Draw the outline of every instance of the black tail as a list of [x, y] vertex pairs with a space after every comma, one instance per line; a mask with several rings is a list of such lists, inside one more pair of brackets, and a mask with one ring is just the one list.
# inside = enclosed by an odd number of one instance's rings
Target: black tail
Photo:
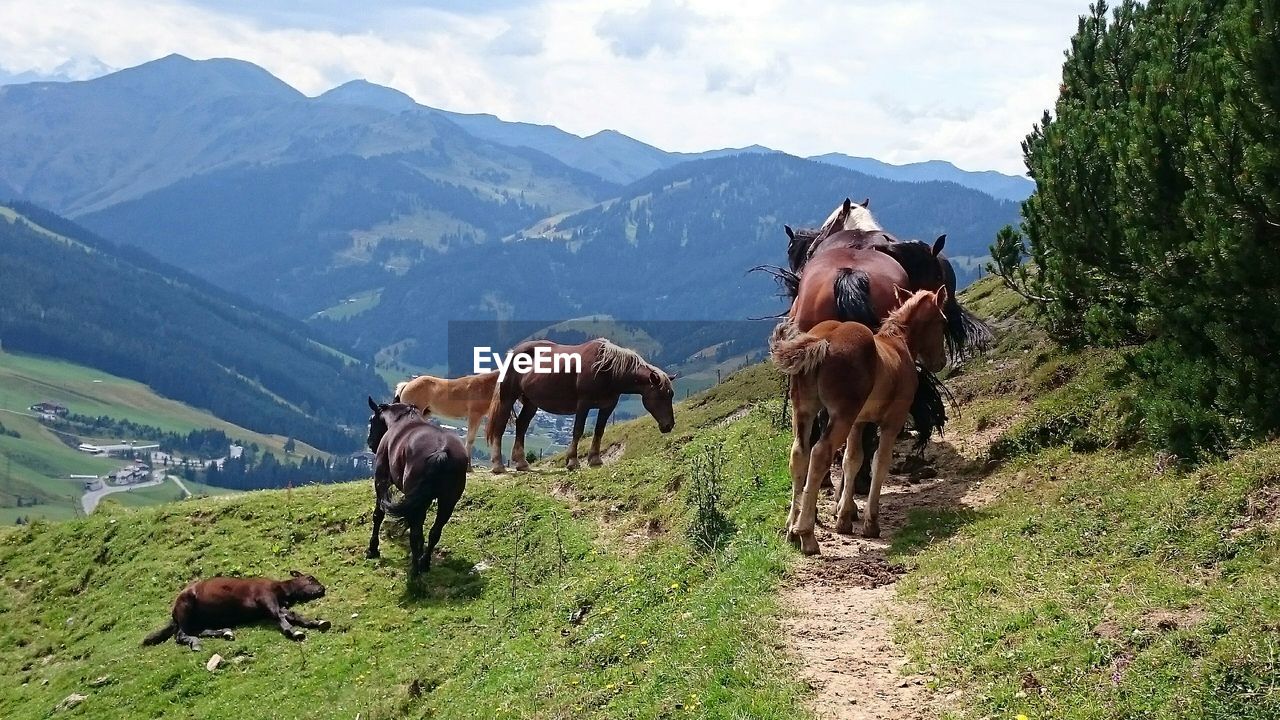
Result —
[[870, 277], [863, 271], [844, 268], [838, 272], [834, 285], [835, 302], [837, 318], [842, 321], [852, 321], [861, 323], [874, 330], [878, 328], [880, 323], [872, 305], [870, 289]]
[[945, 398], [951, 400], [950, 392], [934, 374], [917, 364], [919, 384], [910, 409], [912, 425], [918, 434], [913, 450], [920, 453], [936, 430], [940, 435], [947, 419]]
[[174, 635], [178, 629], [175, 621], [171, 620], [168, 624], [146, 636], [142, 641], [142, 646], [152, 646], [163, 642]]
[[947, 320], [945, 336], [947, 342], [949, 355], [953, 364], [957, 364], [967, 357], [971, 351], [985, 349], [993, 343], [994, 336], [990, 327], [985, 323], [959, 304], [957, 297], [957, 281], [954, 270], [948, 259], [939, 256], [938, 260], [943, 272], [945, 285], [948, 291], [948, 297], [945, 313]]
[[429, 457], [417, 474], [413, 488], [397, 503], [391, 503], [384, 499], [381, 504], [383, 511], [393, 516], [402, 518], [423, 515], [446, 480], [445, 476], [451, 470], [458, 468], [465, 476], [466, 468], [465, 458], [461, 460], [449, 456], [446, 450], [440, 450]]

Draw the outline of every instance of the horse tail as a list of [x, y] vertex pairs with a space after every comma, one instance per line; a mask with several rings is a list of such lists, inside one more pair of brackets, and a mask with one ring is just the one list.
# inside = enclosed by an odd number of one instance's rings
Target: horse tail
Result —
[[168, 624], [147, 635], [142, 641], [142, 646], [151, 646], [163, 642], [174, 635], [178, 628], [177, 622], [171, 619]]
[[959, 363], [972, 350], [981, 350], [990, 346], [995, 339], [991, 327], [959, 304], [957, 296], [957, 281], [954, 269], [949, 260], [943, 257], [937, 257], [944, 276], [944, 284], [948, 291], [948, 298], [945, 310], [947, 322], [945, 334], [949, 354], [953, 363]]
[[497, 381], [494, 386], [490, 403], [486, 412], [487, 420], [485, 438], [491, 448], [498, 446], [501, 441], [501, 436], [497, 434], [497, 430], [500, 426], [504, 428], [510, 419], [511, 412], [515, 405], [504, 414], [501, 411], [502, 403], [501, 399], [502, 381]]
[[393, 402], [398, 403], [402, 401], [401, 399], [403, 391], [409, 383], [409, 381], [405, 381], [397, 384], [395, 390], [393, 398]]
[[403, 518], [424, 515], [435, 495], [434, 490], [438, 487], [437, 476], [445, 474], [452, 470], [457, 470], [466, 475], [466, 461], [450, 456], [446, 449], [442, 449], [429, 456], [412, 476], [415, 483], [398, 503], [392, 503], [385, 499], [380, 502], [383, 511], [393, 516]]
[[945, 398], [951, 399], [950, 393], [940, 380], [932, 373], [917, 363], [916, 368], [919, 381], [910, 409], [910, 416], [917, 435], [913, 450], [918, 453], [922, 451], [935, 431], [940, 435], [947, 419]]
[[776, 325], [770, 340], [770, 351], [773, 362], [787, 375], [802, 375], [811, 373], [818, 368], [827, 355], [830, 345], [828, 340], [807, 333], [799, 332], [794, 323], [790, 319]]
[[872, 305], [869, 275], [862, 271], [849, 268], [843, 268], [838, 271], [834, 284], [835, 306], [837, 318], [842, 321], [851, 321], [860, 323], [873, 330], [879, 327], [880, 322]]

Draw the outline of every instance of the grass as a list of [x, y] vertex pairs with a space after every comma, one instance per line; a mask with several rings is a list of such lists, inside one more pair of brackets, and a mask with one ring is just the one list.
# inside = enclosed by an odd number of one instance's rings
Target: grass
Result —
[[936, 676], [940, 686], [961, 688], [965, 700], [957, 710], [959, 717], [1026, 717], [1074, 720], [1229, 718], [1247, 720], [1280, 717], [1280, 442], [1270, 442], [1214, 464], [1188, 469], [1137, 445], [1131, 386], [1125, 381], [1123, 351], [1061, 351], [1027, 323], [1025, 309], [989, 279], [970, 290], [974, 305], [1000, 320], [1004, 337], [997, 349], [951, 378], [962, 401], [961, 432], [997, 431], [990, 452], [995, 463], [983, 483], [1004, 490], [997, 501], [981, 509], [918, 514], [895, 540], [894, 556], [912, 569], [898, 590], [910, 608], [899, 629], [917, 665]]
[[376, 288], [352, 295], [331, 307], [313, 314], [312, 318], [324, 318], [334, 320], [345, 320], [377, 307], [380, 302], [382, 289]]
[[[364, 560], [372, 496], [367, 483], [258, 492], [137, 510], [110, 503], [92, 517], [63, 523], [44, 523], [0, 533], [0, 677], [0, 714], [7, 718], [42, 718], [72, 692], [89, 696], [68, 716], [152, 718], [173, 713], [210, 718], [244, 718], [245, 708], [270, 708], [274, 716], [320, 718], [629, 717], [790, 718], [802, 716], [803, 687], [792, 678], [778, 645], [773, 590], [794, 554], [777, 536], [785, 495], [783, 434], [771, 425], [771, 410], [764, 404], [730, 425], [717, 422], [752, 397], [757, 372], [727, 381], [716, 398], [681, 412], [680, 435], [659, 436], [648, 419], [614, 429], [632, 447], [617, 464], [574, 474], [552, 470], [501, 476], [475, 473], [441, 545], [448, 551], [422, 583], [410, 584], [405, 576], [406, 538], [395, 530], [384, 530], [382, 561]], [[327, 597], [300, 610], [335, 622], [329, 633], [310, 632], [305, 644], [291, 644], [270, 627], [247, 628], [232, 642], [209, 640], [198, 655], [173, 645], [139, 649], [141, 636], [163, 623], [173, 596], [190, 578], [218, 573], [282, 575], [294, 567], [316, 574], [329, 587]], [[647, 521], [658, 516], [671, 529], [684, 527], [695, 514], [687, 490], [673, 480], [707, 442], [720, 445], [725, 458], [724, 509], [734, 527], [713, 552], [694, 545], [683, 532], [664, 532]], [[205, 671], [204, 662], [216, 651], [229, 660], [216, 674]], [[629, 542], [618, 542], [621, 527], [649, 529]], [[755, 446], [769, 443], [768, 458]]]

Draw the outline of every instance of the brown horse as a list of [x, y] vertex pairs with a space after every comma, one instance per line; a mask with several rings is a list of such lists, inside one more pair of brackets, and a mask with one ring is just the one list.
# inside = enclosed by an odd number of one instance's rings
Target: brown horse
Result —
[[276, 623], [284, 635], [291, 640], [303, 640], [306, 636], [295, 625], [327, 631], [331, 625], [328, 620], [308, 620], [288, 608], [292, 605], [324, 597], [326, 589], [315, 577], [293, 569], [290, 579], [281, 581], [260, 577], [243, 578], [215, 577], [191, 583], [178, 594], [172, 608], [170, 622], [144, 638], [142, 645], [156, 645], [173, 636], [178, 644], [189, 646], [192, 651], [200, 650], [200, 638], [211, 637], [234, 640], [233, 627], [253, 622], [265, 621]]
[[916, 358], [931, 372], [941, 371], [947, 360], [944, 333], [947, 290], [916, 292], [884, 321], [875, 335], [862, 323], [825, 321], [804, 333], [789, 319], [776, 328], [770, 344], [773, 361], [791, 377], [794, 439], [790, 459], [793, 493], [787, 524], [788, 538], [798, 540], [805, 555], [820, 552], [814, 534], [818, 490], [837, 447], [848, 442], [835, 531], [850, 534], [857, 513], [852, 474], [862, 463], [864, 428], [871, 424], [879, 425], [880, 437], [875, 456], [862, 533], [867, 537], [879, 537], [878, 498], [892, 458], [893, 446], [907, 419], [919, 381]]
[[[373, 414], [369, 422], [368, 447], [376, 454], [374, 484], [375, 500], [371, 535], [366, 554], [367, 558], [379, 558], [379, 531], [385, 514], [403, 518], [410, 528], [411, 574], [429, 571], [432, 553], [465, 488], [469, 459], [460, 441], [454, 434], [427, 422], [414, 406], [402, 403], [379, 404], [369, 397], [368, 402]], [[422, 533], [426, 514], [434, 500], [437, 504], [436, 515], [425, 552]], [[390, 502], [390, 489], [393, 484], [405, 494], [399, 503]]]
[[[567, 454], [567, 468], [578, 468], [578, 445], [590, 410], [597, 410], [596, 426], [588, 458], [588, 465], [601, 466], [600, 445], [606, 424], [622, 394], [639, 394], [645, 408], [657, 422], [662, 433], [668, 433], [674, 426], [672, 378], [633, 351], [619, 346], [602, 337], [579, 345], [563, 345], [543, 340], [527, 341], [513, 348], [510, 368], [494, 394], [489, 416], [487, 439], [490, 445], [493, 473], [504, 472], [502, 438], [516, 401], [521, 402], [521, 410], [516, 419], [516, 437], [511, 454], [518, 470], [527, 470], [529, 466], [524, 453], [525, 433], [538, 408], [553, 414], [575, 416], [574, 430]], [[517, 362], [534, 363], [538, 354], [547, 357], [578, 358], [577, 362], [549, 362], [552, 372], [516, 371]]]
[[398, 384], [395, 391], [394, 402], [402, 402], [418, 408], [426, 416], [433, 415], [467, 419], [465, 447], [469, 459], [472, 455], [475, 438], [491, 402], [498, 379], [498, 372], [493, 372], [450, 379], [423, 375]]

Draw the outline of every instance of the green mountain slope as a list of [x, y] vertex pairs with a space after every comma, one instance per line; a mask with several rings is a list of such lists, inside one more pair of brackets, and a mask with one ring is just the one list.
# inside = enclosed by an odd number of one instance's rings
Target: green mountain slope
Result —
[[339, 424], [361, 422], [360, 397], [383, 391], [383, 382], [366, 366], [354, 364], [318, 346], [305, 327], [282, 316], [256, 308], [135, 251], [123, 251], [60, 218], [28, 206], [18, 206], [0, 218], [0, 339], [6, 350], [52, 356], [146, 383], [160, 394], [203, 408], [222, 418], [260, 432], [288, 435], [327, 449], [346, 450], [357, 443]]

